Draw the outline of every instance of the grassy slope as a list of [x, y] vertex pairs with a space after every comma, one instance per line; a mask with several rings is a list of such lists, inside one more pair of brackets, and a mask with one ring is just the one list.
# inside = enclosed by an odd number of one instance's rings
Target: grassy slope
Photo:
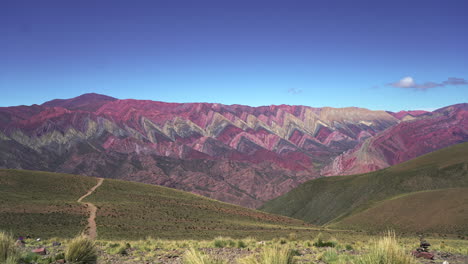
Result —
[[[138, 183], [106, 179], [97, 191], [83, 201], [92, 201], [98, 206], [97, 221], [99, 238], [126, 239], [141, 239], [147, 236], [176, 239], [180, 238], [191, 239], [212, 238], [219, 235], [236, 237], [254, 235], [267, 238], [281, 234], [286, 235], [294, 230], [301, 230], [307, 227], [302, 221], [227, 204], [189, 193], [168, 188]], [[34, 171], [10, 170], [0, 170], [0, 230], [10, 231], [17, 235], [30, 235], [34, 237], [49, 238], [54, 236], [61, 237], [71, 237], [81, 232], [86, 225], [87, 212], [84, 206], [75, 201], [97, 183], [97, 179], [90, 177]]]
[[163, 187], [117, 180], [105, 180], [101, 187], [97, 189], [95, 193], [85, 200], [96, 204], [99, 209], [97, 215], [98, 234], [100, 238], [107, 239], [127, 238], [132, 239], [143, 238], [147, 236], [176, 239], [205, 239], [220, 236], [242, 237], [249, 236], [265, 237], [274, 236], [276, 232], [282, 232], [286, 235], [291, 232], [290, 228], [301, 229], [305, 227], [302, 221], [244, 208], [210, 199], [205, 197], [185, 192]]
[[265, 211], [301, 219], [316, 224], [324, 224], [338, 221], [354, 213], [360, 212], [373, 206], [378, 202], [401, 194], [427, 190], [432, 190], [445, 188], [468, 187], [468, 143], [463, 143], [439, 150], [401, 164], [375, 172], [357, 175], [327, 177], [309, 181], [303, 184], [282, 196], [265, 203], [261, 209]]
[[468, 188], [456, 188], [452, 189], [445, 189], [412, 193], [399, 196], [383, 201], [364, 211], [350, 216], [331, 226], [341, 228], [372, 230], [376, 231], [390, 229], [408, 232], [451, 233], [468, 234]]
[[0, 230], [4, 230], [9, 231], [16, 235], [30, 235], [34, 237], [50, 237], [54, 236], [67, 237], [72, 237], [80, 233], [86, 222], [87, 212], [85, 208], [76, 202], [77, 199], [96, 183], [96, 179], [87, 177], [64, 174], [31, 171], [13, 170], [0, 170]]

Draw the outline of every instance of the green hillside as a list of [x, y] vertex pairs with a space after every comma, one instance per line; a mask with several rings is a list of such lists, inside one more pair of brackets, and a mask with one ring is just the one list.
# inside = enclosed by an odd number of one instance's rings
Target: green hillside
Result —
[[86, 224], [87, 214], [86, 208], [76, 202], [79, 197], [87, 192], [87, 190], [97, 183], [95, 178], [72, 175], [34, 171], [11, 170], [0, 170], [0, 230], [6, 230], [23, 236], [30, 235], [34, 237], [54, 236], [67, 237], [72, 237], [79, 233]]
[[358, 213], [371, 207], [382, 201], [398, 195], [420, 191], [450, 188], [468, 187], [468, 143], [463, 143], [439, 150], [401, 164], [385, 169], [369, 173], [356, 175], [327, 177], [309, 181], [303, 184], [282, 196], [267, 202], [262, 206], [261, 210], [304, 220], [311, 223], [323, 225], [339, 221], [352, 214]]
[[356, 229], [377, 231], [390, 229], [406, 232], [441, 233], [464, 234], [468, 234], [468, 188], [457, 188], [455, 189], [444, 189], [431, 191], [427, 191], [405, 194], [391, 199], [383, 201], [368, 209], [350, 216], [337, 223], [332, 225], [333, 227], [349, 229]]
[[[311, 227], [302, 221], [249, 209], [217, 201], [193, 194], [168, 188], [138, 183], [105, 179], [102, 185], [82, 202], [92, 202], [98, 207], [96, 220], [99, 239], [142, 239], [146, 237], [178, 239], [207, 239], [221, 235], [235, 237], [255, 236], [265, 238], [288, 234], [294, 230], [303, 230]], [[87, 224], [88, 212], [85, 206], [75, 201], [97, 183], [97, 179], [92, 177], [32, 171], [10, 170], [0, 170], [0, 230], [6, 230], [18, 235], [46, 238], [55, 236], [60, 237], [71, 237], [81, 232]]]

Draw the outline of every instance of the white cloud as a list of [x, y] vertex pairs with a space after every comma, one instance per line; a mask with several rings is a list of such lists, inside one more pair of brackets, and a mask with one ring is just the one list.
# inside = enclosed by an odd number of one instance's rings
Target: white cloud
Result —
[[415, 86], [416, 84], [413, 78], [409, 76], [407, 77], [405, 77], [399, 81], [392, 84], [394, 85], [391, 86], [402, 88], [411, 88]]
[[400, 88], [407, 88], [424, 91], [431, 88], [448, 86], [451, 85], [468, 85], [468, 81], [462, 78], [451, 77], [447, 79], [447, 80], [440, 83], [432, 82], [427, 82], [420, 84], [416, 83], [416, 82], [413, 77], [409, 76], [405, 77], [400, 80], [396, 82], [390, 83], [388, 85], [393, 87]]

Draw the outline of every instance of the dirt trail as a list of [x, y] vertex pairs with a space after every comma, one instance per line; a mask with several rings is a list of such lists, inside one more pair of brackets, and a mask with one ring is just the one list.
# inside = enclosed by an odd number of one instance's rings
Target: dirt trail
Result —
[[82, 200], [93, 193], [103, 182], [105, 180], [102, 178], [98, 178], [98, 180], [97, 184], [93, 187], [84, 195], [77, 200], [77, 202], [82, 203], [86, 205], [90, 213], [88, 220], [88, 224], [84, 232], [84, 233], [88, 235], [89, 238], [94, 239], [95, 239], [97, 235], [97, 231], [95, 219], [96, 217], [97, 208], [94, 204], [87, 202], [89, 203], [83, 203]]

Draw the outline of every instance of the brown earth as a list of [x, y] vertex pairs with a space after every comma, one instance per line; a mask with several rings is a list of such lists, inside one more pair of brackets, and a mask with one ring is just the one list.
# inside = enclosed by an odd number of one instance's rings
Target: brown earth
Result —
[[90, 213], [90, 215], [88, 219], [88, 224], [84, 232], [84, 233], [88, 233], [86, 235], [92, 239], [95, 239], [97, 235], [97, 231], [95, 218], [96, 218], [97, 207], [93, 204], [88, 202], [89, 203], [83, 203], [82, 200], [93, 193], [103, 182], [104, 180], [103, 178], [99, 178], [97, 184], [93, 187], [84, 195], [80, 197], [77, 201], [77, 202], [85, 204], [88, 209]]

